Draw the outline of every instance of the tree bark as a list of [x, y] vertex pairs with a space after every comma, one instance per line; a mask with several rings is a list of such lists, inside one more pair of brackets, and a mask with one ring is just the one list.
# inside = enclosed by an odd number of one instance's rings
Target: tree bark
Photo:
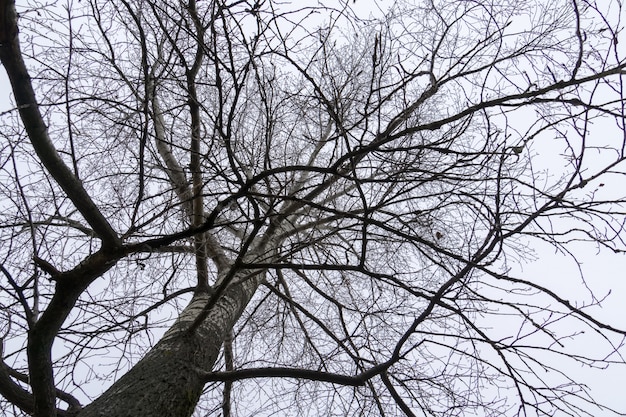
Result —
[[[149, 353], [96, 400], [81, 411], [79, 417], [113, 416], [118, 417], [164, 416], [177, 417], [190, 416], [193, 412], [207, 380], [201, 375], [212, 369], [218, 357], [223, 341], [241, 315], [262, 280], [262, 273], [238, 282], [237, 278], [245, 276], [243, 271], [234, 276], [233, 283], [215, 300], [207, 293], [196, 294], [175, 323]], [[212, 301], [216, 302], [210, 309], [206, 318], [193, 332], [187, 331], [193, 322]]]

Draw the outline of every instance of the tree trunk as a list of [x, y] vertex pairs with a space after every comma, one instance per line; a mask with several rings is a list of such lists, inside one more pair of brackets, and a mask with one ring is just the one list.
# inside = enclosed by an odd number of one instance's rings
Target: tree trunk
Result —
[[79, 413], [79, 417], [124, 417], [141, 417], [166, 416], [177, 417], [190, 416], [194, 410], [205, 384], [200, 374], [211, 370], [216, 362], [223, 340], [239, 318], [261, 281], [263, 273], [228, 287], [210, 310], [202, 324], [193, 332], [186, 331], [189, 327], [208, 304], [211, 297], [207, 293], [195, 295], [176, 322], [150, 352], [127, 373], [117, 381], [103, 394]]

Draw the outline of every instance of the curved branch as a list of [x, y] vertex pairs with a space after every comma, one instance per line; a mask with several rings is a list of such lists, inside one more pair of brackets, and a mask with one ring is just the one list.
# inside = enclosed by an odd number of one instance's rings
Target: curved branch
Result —
[[354, 376], [349, 376], [340, 374], [323, 372], [313, 370], [296, 368], [282, 367], [271, 367], [244, 369], [224, 372], [206, 372], [198, 370], [205, 382], [230, 382], [244, 379], [259, 378], [294, 378], [325, 382], [341, 385], [350, 386], [364, 386], [369, 379], [384, 372], [391, 365], [388, 363], [384, 363]]
[[88, 194], [80, 181], [63, 161], [48, 134], [48, 129], [41, 114], [33, 88], [30, 77], [22, 56], [18, 35], [17, 16], [14, 0], [3, 0], [0, 4], [0, 59], [8, 75], [23, 124], [33, 147], [38, 156], [48, 171], [92, 228], [102, 240], [104, 245], [110, 247], [116, 247], [120, 245], [121, 241], [117, 233], [112, 227]]

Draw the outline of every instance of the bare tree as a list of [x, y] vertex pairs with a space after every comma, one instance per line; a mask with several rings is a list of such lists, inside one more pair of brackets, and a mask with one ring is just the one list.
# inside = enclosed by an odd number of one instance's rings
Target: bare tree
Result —
[[507, 416], [620, 414], [597, 401], [586, 385], [572, 374], [573, 365], [598, 368], [623, 363], [625, 327], [597, 316], [604, 294], [593, 292], [592, 276], [556, 280], [548, 265], [543, 276], [525, 276], [518, 266], [549, 246], [577, 261], [578, 249], [623, 251], [624, 187], [610, 187], [623, 172], [625, 152], [624, 52], [618, 48], [621, 1], [560, 0], [450, 1], [446, 0], [378, 2], [357, 1], [299, 2], [216, 0], [170, 2], [147, 0], [28, 2], [0, 1], [0, 58], [11, 83], [14, 108], [2, 114], [0, 162], [1, 192], [0, 301], [2, 308], [0, 386], [4, 415], [65, 416], [316, 415]]

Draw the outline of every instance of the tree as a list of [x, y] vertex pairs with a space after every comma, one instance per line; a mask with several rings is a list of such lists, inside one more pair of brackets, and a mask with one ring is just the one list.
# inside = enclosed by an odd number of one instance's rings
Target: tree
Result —
[[621, 1], [600, 5], [588, 0], [530, 1], [399, 1], [373, 8], [370, 2], [320, 2], [316, 5], [272, 1], [215, 0], [168, 2], [145, 0], [34, 2], [17, 7], [12, 0], [0, 0], [0, 58], [11, 83], [14, 107], [2, 114], [1, 189], [2, 356], [0, 390], [6, 415], [64, 416], [315, 415], [573, 415], [619, 412], [597, 402], [583, 383], [571, 374], [573, 364], [599, 368], [623, 363], [624, 327], [597, 315], [604, 296], [593, 291], [593, 277], [556, 279], [547, 267], [545, 276], [524, 275], [519, 265], [550, 247], [577, 263], [580, 249], [623, 251], [624, 187], [610, 187], [623, 172], [625, 142], [624, 53], [618, 48]]

